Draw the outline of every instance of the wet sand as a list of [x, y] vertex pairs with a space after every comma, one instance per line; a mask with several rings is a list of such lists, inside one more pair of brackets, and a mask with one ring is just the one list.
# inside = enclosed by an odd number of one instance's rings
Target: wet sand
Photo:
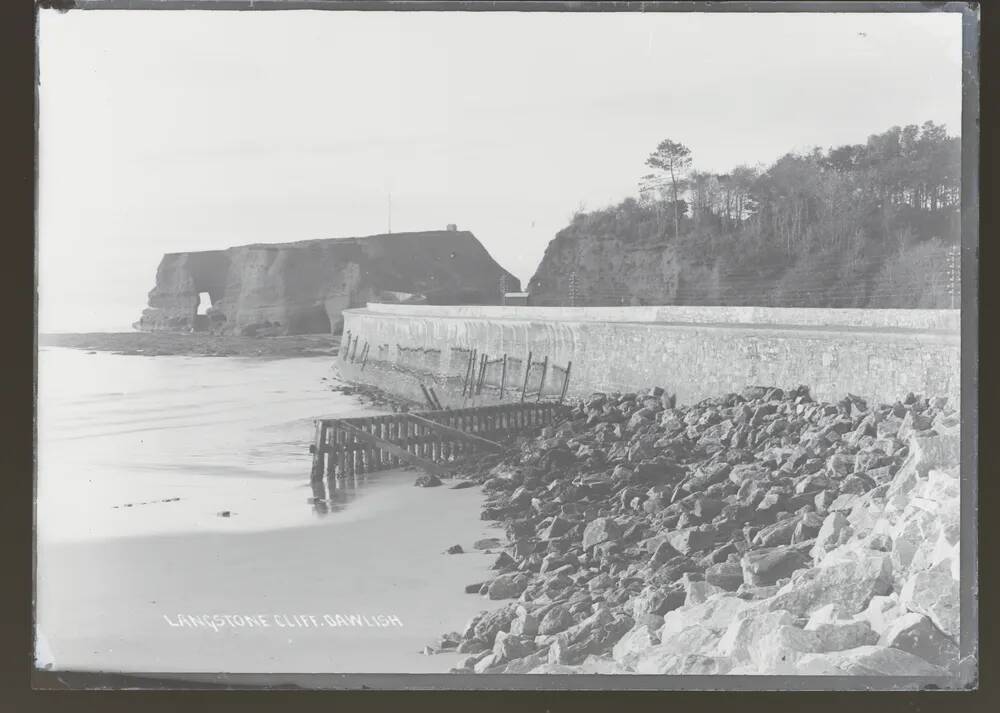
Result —
[[[417, 488], [414, 470], [375, 473], [353, 487], [336, 490], [325, 515], [310, 500], [308, 448], [314, 416], [370, 414], [354, 397], [328, 391], [321, 378], [331, 376], [329, 359], [266, 361], [180, 357], [145, 358], [58, 350], [40, 354], [37, 586], [38, 664], [54, 663], [55, 670], [146, 672], [252, 672], [395, 673], [446, 672], [460, 656], [453, 654], [424, 655], [418, 652], [448, 630], [460, 630], [475, 613], [499, 604], [464, 592], [465, 585], [487, 579], [493, 556], [472, 551], [473, 541], [500, 533], [479, 519], [479, 489]], [[270, 626], [227, 625], [216, 630], [177, 625], [180, 615], [223, 615], [264, 618]], [[372, 625], [337, 625], [337, 617], [366, 616]], [[377, 626], [377, 616], [396, 617], [403, 625]], [[453, 544], [462, 544], [467, 554], [443, 554]]]
[[[486, 579], [492, 556], [471, 551], [474, 540], [498, 533], [476, 519], [480, 494], [475, 489], [413, 488], [413, 472], [394, 472], [377, 475], [382, 482], [340, 513], [332, 513], [317, 524], [259, 532], [171, 534], [46, 545], [40, 558], [39, 627], [47, 639], [58, 669], [111, 671], [339, 672], [445, 672], [460, 657], [448, 654], [426, 656], [417, 652], [446, 630], [460, 629], [473, 614], [497, 604], [463, 592], [465, 584]], [[225, 626], [217, 630], [176, 626], [179, 614], [223, 614], [264, 617], [269, 627]], [[366, 615], [373, 625], [377, 615], [397, 616], [403, 626], [326, 626], [323, 615]], [[468, 553], [450, 556], [442, 552], [452, 544], [461, 543]], [[310, 625], [309, 614], [320, 624]]]

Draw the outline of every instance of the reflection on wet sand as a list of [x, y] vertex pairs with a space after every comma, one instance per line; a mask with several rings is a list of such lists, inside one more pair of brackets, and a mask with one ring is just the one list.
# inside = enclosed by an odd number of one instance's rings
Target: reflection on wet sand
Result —
[[308, 501], [316, 515], [322, 516], [341, 511], [360, 494], [358, 490], [374, 483], [371, 476], [364, 474], [346, 475], [330, 475], [324, 479], [316, 479], [311, 481], [312, 496]]

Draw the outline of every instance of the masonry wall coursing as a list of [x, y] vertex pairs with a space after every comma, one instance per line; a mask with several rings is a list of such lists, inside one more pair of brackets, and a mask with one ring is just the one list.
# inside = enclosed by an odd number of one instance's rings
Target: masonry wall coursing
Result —
[[[584, 396], [595, 391], [630, 391], [658, 385], [675, 394], [680, 405], [754, 385], [790, 387], [806, 384], [816, 399], [836, 400], [851, 392], [872, 402], [892, 402], [910, 392], [947, 396], [957, 404], [960, 384], [959, 316], [957, 310], [906, 310], [800, 309], [729, 307], [640, 307], [584, 308], [369, 305], [365, 308], [344, 311], [345, 333], [358, 338], [358, 355], [365, 341], [372, 345], [363, 371], [359, 362], [337, 360], [342, 376], [348, 380], [374, 384], [392, 392], [421, 400], [419, 382], [437, 384], [438, 395], [450, 405], [460, 405], [468, 349], [495, 359], [506, 352], [509, 360], [548, 357], [550, 363], [564, 368], [573, 362], [567, 396]], [[524, 361], [509, 373], [508, 386], [519, 399]], [[545, 393], [558, 393], [562, 375], [550, 370]], [[489, 402], [499, 395], [486, 393], [478, 401]]]

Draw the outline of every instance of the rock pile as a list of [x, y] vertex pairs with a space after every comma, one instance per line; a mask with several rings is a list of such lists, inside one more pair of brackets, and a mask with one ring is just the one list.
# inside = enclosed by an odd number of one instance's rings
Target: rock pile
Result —
[[494, 600], [514, 599], [504, 607], [477, 615], [464, 629], [441, 638], [440, 649], [467, 654], [455, 671], [485, 673], [795, 674], [948, 675], [959, 667], [959, 418], [945, 399], [908, 396], [899, 403], [871, 407], [853, 395], [837, 403], [815, 403], [804, 386], [792, 391], [755, 387], [679, 409], [659, 387], [643, 394], [596, 394], [573, 408], [566, 418], [478, 477], [487, 496], [481, 517], [502, 522], [508, 541], [494, 563], [495, 579], [466, 588]]

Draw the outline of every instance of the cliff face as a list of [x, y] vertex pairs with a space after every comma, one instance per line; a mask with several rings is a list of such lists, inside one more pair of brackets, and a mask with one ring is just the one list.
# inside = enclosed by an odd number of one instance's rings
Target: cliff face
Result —
[[[592, 305], [675, 304], [682, 279], [689, 279], [691, 266], [685, 266], [685, 274], [682, 278], [682, 264], [673, 246], [659, 240], [638, 241], [607, 232], [563, 230], [550, 243], [539, 266], [528, 287], [533, 304], [544, 305]], [[701, 277], [711, 279], [709, 274]]]
[[[341, 311], [377, 299], [404, 299], [412, 293], [433, 304], [467, 303], [480, 304], [498, 303], [500, 278], [506, 274], [508, 289], [519, 289], [519, 280], [498, 265], [472, 233], [465, 231], [434, 231], [353, 238], [314, 240], [282, 244], [254, 244], [217, 251], [166, 254], [161, 261], [148, 305], [135, 327], [144, 331], [183, 331], [207, 329], [229, 333], [252, 333], [263, 328], [279, 335], [339, 331], [342, 324]], [[213, 304], [205, 317], [196, 315], [202, 292], [208, 292]]]

